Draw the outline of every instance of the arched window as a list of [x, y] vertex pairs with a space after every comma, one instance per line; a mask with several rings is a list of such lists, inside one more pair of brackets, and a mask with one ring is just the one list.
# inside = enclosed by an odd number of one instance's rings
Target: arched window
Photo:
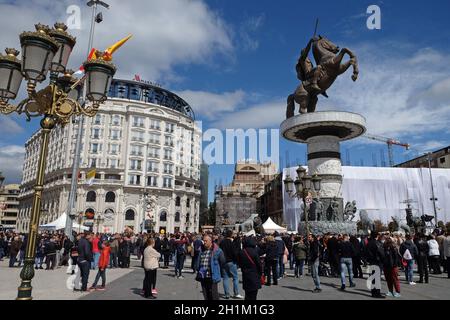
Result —
[[188, 212], [186, 215], [186, 223], [190, 221], [190, 215]]
[[181, 205], [181, 201], [180, 197], [176, 197], [175, 204], [176, 206], [180, 206]]
[[135, 214], [134, 210], [130, 209], [126, 211], [125, 218], [126, 221], [133, 221], [135, 218]]
[[160, 214], [160, 221], [162, 222], [166, 222], [167, 220], [167, 213], [166, 211], [162, 211]]
[[116, 197], [114, 192], [107, 192], [105, 198], [105, 202], [108, 203], [114, 203], [115, 201], [115, 197]]
[[95, 202], [96, 200], [96, 195], [95, 191], [89, 191], [87, 194], [86, 198], [86, 202]]
[[186, 207], [189, 208], [190, 206], [190, 199], [187, 199], [186, 202]]
[[175, 217], [175, 222], [180, 222], [180, 213], [178, 212], [176, 212]]

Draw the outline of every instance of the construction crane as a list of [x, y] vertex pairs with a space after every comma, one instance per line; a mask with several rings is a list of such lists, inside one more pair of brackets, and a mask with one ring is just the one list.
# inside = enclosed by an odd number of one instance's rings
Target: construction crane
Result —
[[398, 140], [392, 138], [388, 138], [380, 136], [368, 134], [366, 134], [362, 137], [373, 140], [383, 142], [387, 144], [388, 148], [389, 163], [390, 167], [394, 167], [393, 145], [401, 146], [406, 148], [406, 150], [410, 150], [410, 144], [402, 142]]

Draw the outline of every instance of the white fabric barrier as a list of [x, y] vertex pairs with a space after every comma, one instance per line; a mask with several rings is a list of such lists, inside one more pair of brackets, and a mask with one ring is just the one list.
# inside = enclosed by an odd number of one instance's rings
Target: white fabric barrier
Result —
[[[406, 222], [406, 204], [401, 202], [412, 198], [413, 216], [419, 216], [423, 214], [434, 215], [431, 186], [429, 168], [350, 167], [342, 167], [344, 176], [342, 190], [344, 205], [348, 201], [356, 200], [357, 208], [367, 210], [372, 219], [378, 219], [386, 224], [391, 221], [392, 216], [399, 217]], [[431, 169], [435, 196], [439, 200], [436, 202], [438, 221], [450, 222], [450, 169]], [[299, 213], [302, 207], [301, 201], [291, 198], [285, 193], [283, 184], [284, 220], [290, 230], [296, 230], [299, 220]], [[288, 173], [295, 181], [296, 174], [295, 167], [283, 169], [283, 180]], [[354, 220], [359, 220], [359, 211]]]

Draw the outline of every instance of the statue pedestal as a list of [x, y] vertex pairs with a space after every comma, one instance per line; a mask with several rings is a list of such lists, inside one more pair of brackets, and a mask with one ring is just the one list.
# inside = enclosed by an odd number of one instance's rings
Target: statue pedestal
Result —
[[281, 124], [281, 131], [284, 138], [291, 141], [299, 143], [306, 143], [308, 152], [308, 172], [310, 175], [317, 174], [322, 178], [320, 197], [324, 207], [324, 214], [330, 216], [330, 202], [335, 198], [339, 204], [338, 215], [335, 219], [336, 222], [344, 222], [344, 207], [342, 195], [342, 169], [340, 147], [340, 142], [356, 138], [364, 134], [366, 130], [366, 121], [364, 117], [355, 113], [335, 111], [323, 111], [317, 112], [302, 114], [289, 118]]
[[[324, 235], [328, 233], [356, 235], [357, 233], [357, 222], [340, 222], [318, 221], [313, 221], [308, 223], [309, 225], [309, 230], [311, 234], [316, 235]], [[298, 226], [298, 233], [302, 235], [307, 235], [306, 228], [306, 222], [300, 222]]]

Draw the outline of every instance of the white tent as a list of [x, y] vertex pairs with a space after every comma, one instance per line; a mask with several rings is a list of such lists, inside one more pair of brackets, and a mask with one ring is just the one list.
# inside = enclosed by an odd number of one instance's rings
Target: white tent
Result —
[[287, 231], [287, 229], [278, 225], [269, 217], [265, 223], [263, 225], [264, 231], [267, 233], [273, 233], [276, 231], [279, 233], [286, 233]]
[[[54, 221], [50, 223], [44, 225], [40, 225], [39, 228], [47, 230], [58, 230], [65, 229], [66, 221], [66, 213], [64, 213]], [[80, 230], [85, 231], [89, 230], [89, 228], [84, 226], [80, 226], [77, 222], [73, 222], [72, 226], [73, 230], [77, 231]]]

